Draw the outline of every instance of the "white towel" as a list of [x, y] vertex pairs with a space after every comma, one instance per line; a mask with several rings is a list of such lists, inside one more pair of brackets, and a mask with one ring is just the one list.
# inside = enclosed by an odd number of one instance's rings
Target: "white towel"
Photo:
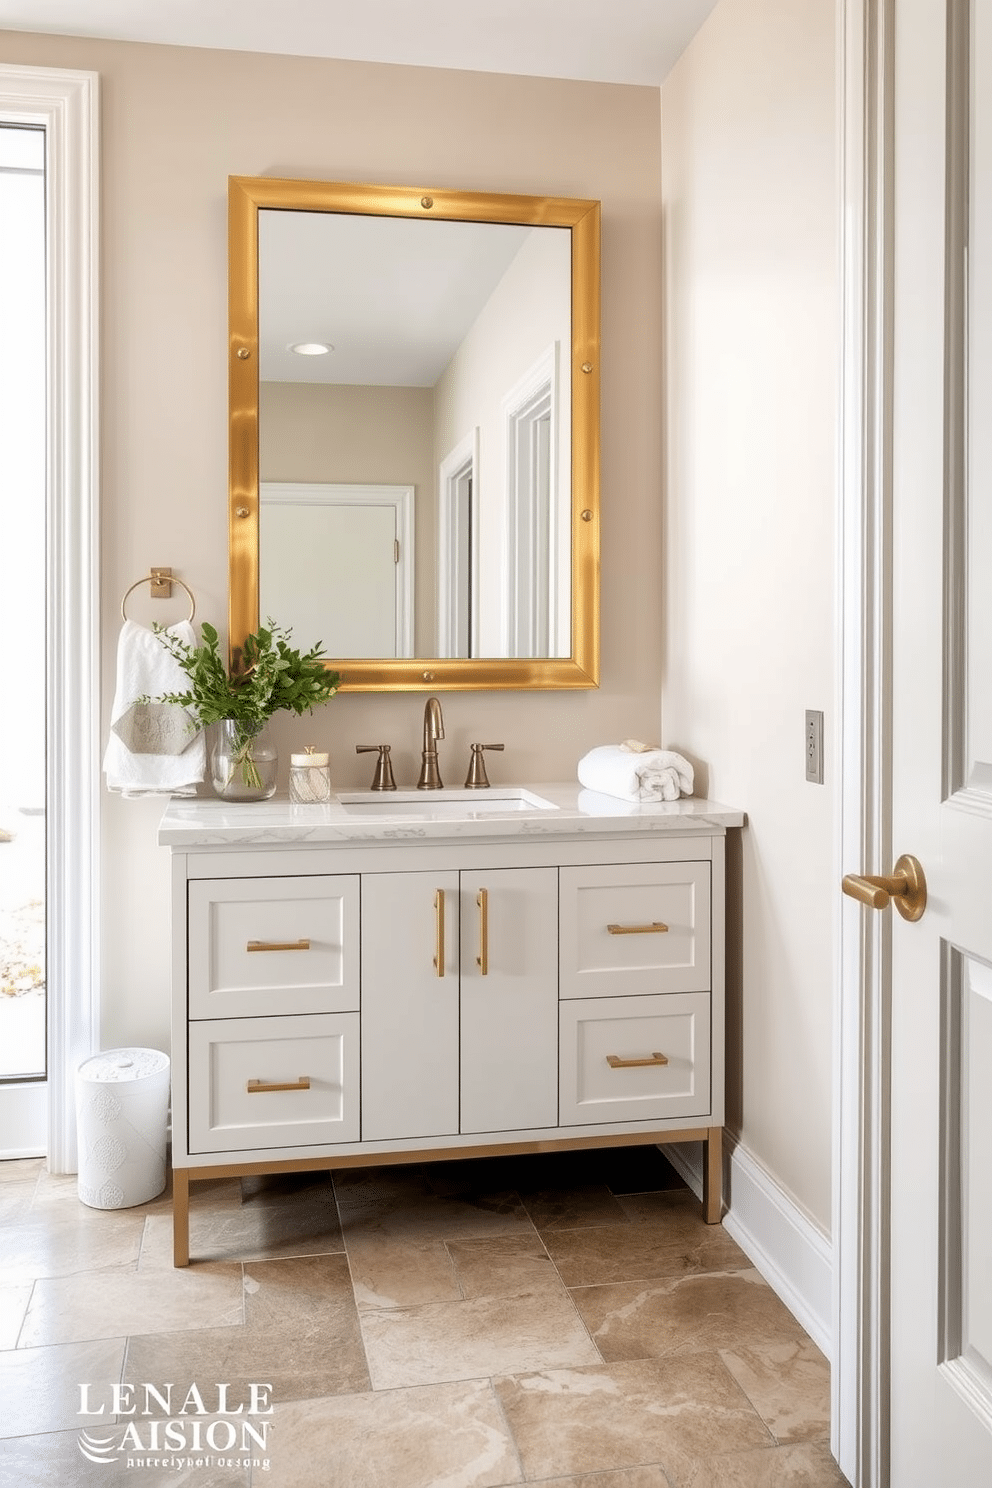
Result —
[[[194, 796], [197, 784], [203, 779], [206, 761], [204, 735], [191, 714], [179, 705], [136, 701], [188, 690], [189, 679], [154, 631], [125, 619], [118, 643], [116, 685], [111, 718], [111, 728], [104, 760], [108, 789], [128, 798], [156, 795]], [[198, 643], [191, 623], [185, 620], [169, 628], [168, 633], [192, 648]]]
[[693, 789], [693, 768], [683, 757], [675, 752], [636, 745], [636, 741], [629, 741], [634, 748], [623, 745], [610, 745], [593, 748], [578, 763], [578, 781], [587, 789], [630, 801], [674, 801], [681, 795], [691, 796]]

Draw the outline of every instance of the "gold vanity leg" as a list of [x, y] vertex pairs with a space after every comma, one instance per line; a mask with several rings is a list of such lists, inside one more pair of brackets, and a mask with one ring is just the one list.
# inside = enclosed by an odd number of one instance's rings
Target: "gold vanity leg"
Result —
[[173, 1216], [174, 1238], [174, 1267], [179, 1268], [188, 1266], [190, 1257], [189, 1252], [189, 1169], [173, 1169]]
[[722, 1156], [722, 1127], [707, 1128], [703, 1180], [703, 1217], [706, 1224], [716, 1224], [721, 1222], [723, 1209], [722, 1179], [723, 1175]]

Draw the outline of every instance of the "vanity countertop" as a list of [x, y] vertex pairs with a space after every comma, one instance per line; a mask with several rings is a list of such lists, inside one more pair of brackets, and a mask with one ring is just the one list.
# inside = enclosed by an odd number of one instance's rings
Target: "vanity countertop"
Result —
[[705, 833], [744, 825], [743, 811], [696, 797], [669, 802], [630, 802], [585, 789], [574, 783], [532, 784], [515, 790], [539, 798], [543, 804], [530, 807], [516, 799], [499, 810], [500, 787], [476, 794], [462, 791], [422, 792], [398, 792], [392, 804], [387, 793], [345, 792], [323, 805], [298, 805], [279, 795], [261, 803], [229, 803], [213, 797], [170, 799], [159, 827], [158, 844], [183, 849], [288, 844], [388, 843], [445, 840], [566, 837], [658, 832]]

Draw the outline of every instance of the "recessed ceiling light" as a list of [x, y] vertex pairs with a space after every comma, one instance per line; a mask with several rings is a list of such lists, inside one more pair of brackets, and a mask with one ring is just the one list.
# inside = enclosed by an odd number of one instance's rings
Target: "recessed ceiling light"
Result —
[[334, 348], [329, 343], [313, 342], [301, 342], [290, 345], [288, 349], [297, 354], [307, 356], [318, 356], [330, 353]]

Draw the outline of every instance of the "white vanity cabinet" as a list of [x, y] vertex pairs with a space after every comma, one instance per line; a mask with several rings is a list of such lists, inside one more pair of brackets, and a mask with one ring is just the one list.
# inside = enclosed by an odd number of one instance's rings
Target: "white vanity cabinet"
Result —
[[494, 812], [404, 826], [388, 818], [355, 820], [339, 805], [303, 808], [275, 801], [233, 808], [214, 801], [170, 803], [159, 836], [173, 853], [173, 1162], [176, 1265], [187, 1264], [189, 1184], [195, 1178], [637, 1142], [706, 1141], [704, 1209], [710, 1222], [720, 1219], [724, 1067], [724, 837], [741, 813], [692, 800], [669, 807], [584, 810], [576, 787], [539, 788], [554, 799], [555, 815]]
[[369, 873], [362, 878], [362, 1137], [369, 1141], [554, 1127], [558, 1118], [557, 872], [553, 867], [497, 868], [481, 866], [473, 871]]

